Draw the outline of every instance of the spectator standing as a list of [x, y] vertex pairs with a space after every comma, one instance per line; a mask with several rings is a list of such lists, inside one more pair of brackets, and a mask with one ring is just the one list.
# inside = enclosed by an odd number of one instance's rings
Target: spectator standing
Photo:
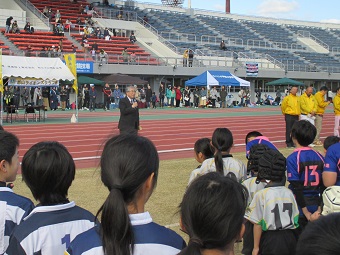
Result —
[[108, 83], [106, 83], [103, 89], [104, 97], [104, 106], [103, 106], [105, 111], [108, 110], [110, 110], [111, 96], [112, 92]]
[[210, 96], [212, 103], [212, 107], [215, 108], [216, 108], [216, 102], [218, 94], [218, 93], [215, 86], [210, 90]]
[[180, 86], [177, 86], [175, 90], [176, 94], [176, 108], [180, 107], [180, 103], [182, 96], [180, 88]]
[[119, 106], [120, 98], [122, 97], [122, 93], [120, 89], [119, 88], [118, 84], [115, 84], [115, 88], [113, 92], [114, 96], [114, 103], [118, 106]]
[[28, 91], [27, 87], [24, 87], [22, 90], [21, 95], [23, 106], [26, 106], [30, 100], [29, 99], [29, 89]]
[[193, 66], [194, 52], [190, 49], [188, 53], [188, 66], [191, 67]]
[[150, 108], [150, 104], [152, 95], [152, 90], [150, 85], [148, 83], [146, 90], [145, 89], [146, 97], [146, 102], [147, 108]]
[[257, 101], [256, 104], [260, 105], [261, 103], [262, 89], [261, 87], [259, 88], [258, 89], [256, 92]]
[[328, 90], [327, 95], [327, 102], [328, 100], [331, 104], [332, 103], [333, 97], [333, 92], [330, 90], [332, 89]]
[[40, 106], [42, 105], [42, 92], [40, 87], [37, 87], [36, 89], [35, 87], [33, 100], [35, 104], [35, 105]]
[[165, 91], [164, 84], [162, 83], [160, 83], [159, 91], [159, 95], [160, 107], [162, 108], [164, 107]]
[[203, 86], [200, 92], [200, 105], [202, 108], [206, 107], [207, 97], [207, 91], [206, 91], [204, 86]]
[[170, 106], [173, 107], [175, 106], [176, 90], [175, 87], [172, 87], [171, 92], [171, 102]]
[[285, 118], [286, 128], [286, 144], [288, 148], [292, 148], [295, 147], [291, 137], [291, 131], [293, 126], [295, 122], [299, 120], [299, 116], [301, 112], [300, 109], [300, 100], [297, 95], [296, 95], [298, 91], [298, 87], [293, 85], [290, 91], [290, 94], [283, 99], [281, 106], [281, 110]]
[[194, 107], [197, 108], [198, 108], [199, 104], [200, 92], [198, 87], [196, 87], [193, 93], [194, 95]]
[[242, 87], [238, 93], [239, 98], [240, 96], [240, 102], [238, 106], [239, 106], [243, 107], [244, 105], [244, 99], [246, 94], [243, 88]]
[[85, 83], [84, 88], [84, 100], [83, 109], [85, 110], [89, 110], [90, 98], [89, 89], [87, 85]]
[[188, 56], [189, 58], [188, 51], [189, 53], [188, 49], [186, 49], [183, 54], [183, 67], [187, 67], [188, 65]]
[[191, 93], [188, 86], [186, 86], [183, 94], [184, 95], [184, 99], [185, 107], [190, 107], [190, 97]]
[[334, 96], [333, 103], [334, 110], [335, 116], [334, 134], [335, 136], [340, 137], [340, 87], [338, 87], [336, 91], [336, 95]]
[[6, 26], [5, 33], [9, 33], [11, 31], [11, 27], [12, 23], [11, 25], [13, 18], [11, 15], [8, 19], [7, 17], [6, 24]]
[[58, 98], [57, 94], [56, 87], [52, 87], [52, 88], [50, 92], [50, 106], [51, 110], [52, 110], [56, 111], [58, 107]]
[[11, 188], [10, 183], [14, 182], [16, 178], [20, 163], [19, 158], [19, 139], [14, 134], [7, 132], [2, 129], [0, 133], [0, 193], [1, 211], [3, 215], [0, 227], [1, 231], [0, 239], [1, 239], [0, 253], [4, 255], [9, 243], [10, 236], [13, 231], [14, 227], [17, 227], [29, 213], [33, 210], [34, 206], [32, 202], [27, 198], [15, 194]]
[[96, 105], [96, 101], [97, 93], [95, 89], [95, 87], [96, 86], [92, 85], [89, 92], [90, 99], [90, 103], [89, 110], [91, 111], [95, 111]]
[[221, 106], [222, 108], [226, 108], [226, 102], [227, 92], [225, 86], [222, 86], [220, 93], [220, 99], [222, 104]]
[[62, 111], [65, 111], [66, 107], [67, 95], [67, 90], [64, 85], [61, 88], [60, 94], [60, 98]]
[[170, 106], [171, 106], [171, 94], [172, 90], [171, 85], [168, 85], [167, 89], [166, 87], [166, 91], [167, 105]]
[[151, 103], [152, 101], [152, 108], [155, 109], [156, 109], [157, 97], [155, 93], [156, 92], [152, 92]]
[[18, 109], [20, 102], [20, 88], [17, 86], [14, 87], [13, 98], [13, 102], [14, 104], [16, 109], [18, 110]]
[[324, 113], [326, 108], [329, 104], [330, 103], [329, 101], [325, 101], [325, 96], [327, 93], [328, 89], [326, 86], [322, 86], [319, 91], [319, 92], [316, 93], [314, 97], [317, 105], [316, 109], [315, 120], [315, 126], [317, 130], [317, 133], [315, 138], [313, 144], [317, 146], [321, 146], [322, 144], [322, 142], [320, 140], [320, 135], [322, 128], [322, 124]]

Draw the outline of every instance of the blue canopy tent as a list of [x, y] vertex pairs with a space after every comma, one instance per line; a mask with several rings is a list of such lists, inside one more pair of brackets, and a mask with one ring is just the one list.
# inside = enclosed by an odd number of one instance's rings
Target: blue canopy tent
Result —
[[196, 77], [185, 82], [185, 86], [207, 86], [208, 88], [211, 86], [245, 86], [249, 87], [250, 86], [250, 82], [242, 79], [234, 75], [227, 71], [207, 71]]

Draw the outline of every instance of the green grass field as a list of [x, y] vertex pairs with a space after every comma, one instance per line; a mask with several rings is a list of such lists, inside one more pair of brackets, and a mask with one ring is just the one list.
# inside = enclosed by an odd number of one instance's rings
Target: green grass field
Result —
[[[151, 214], [155, 222], [169, 227], [181, 235], [187, 240], [187, 237], [179, 230], [178, 223], [179, 222], [178, 207], [186, 188], [191, 171], [196, 168], [198, 164], [194, 158], [175, 160], [165, 160], [160, 162], [159, 176], [157, 186], [153, 194], [145, 207]], [[100, 177], [99, 169], [82, 169], [77, 171], [75, 179], [69, 191], [69, 199], [75, 201], [76, 204], [90, 211], [95, 214], [106, 198], [108, 191], [101, 182]], [[18, 194], [28, 197], [34, 201], [30, 191], [22, 181], [21, 175], [19, 174], [15, 183], [14, 191]], [[245, 153], [234, 153], [234, 157], [241, 159], [246, 165]], [[239, 250], [242, 249], [242, 243], [238, 243], [235, 248], [236, 254], [240, 254]], [[292, 150], [285, 149], [280, 151], [287, 157], [292, 151]], [[321, 153], [321, 147], [318, 147]]]

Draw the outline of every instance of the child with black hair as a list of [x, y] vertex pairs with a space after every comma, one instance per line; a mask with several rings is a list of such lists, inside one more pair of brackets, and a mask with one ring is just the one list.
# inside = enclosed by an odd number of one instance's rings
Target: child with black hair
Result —
[[70, 154], [64, 146], [57, 142], [39, 142], [31, 147], [25, 154], [22, 161], [22, 176], [24, 181], [31, 191], [34, 197], [39, 203], [20, 225], [15, 228], [10, 238], [9, 244], [6, 254], [11, 255], [42, 254], [63, 254], [63, 252], [77, 235], [95, 226], [95, 216], [86, 210], [76, 206], [74, 202], [70, 202], [67, 197], [69, 187], [70, 187], [75, 176], [75, 164]]
[[264, 255], [268, 254], [275, 255], [290, 255], [295, 253], [296, 239], [295, 231], [298, 226], [298, 219], [299, 213], [293, 193], [285, 185], [286, 158], [278, 151], [270, 149], [258, 159], [258, 171], [257, 182], [266, 182], [266, 188], [255, 193], [254, 197], [244, 217], [254, 224], [254, 245], [252, 255]]
[[321, 196], [323, 184], [322, 183], [322, 174], [324, 167], [324, 157], [318, 152], [307, 146], [312, 143], [317, 133], [315, 126], [306, 120], [300, 120], [302, 121], [295, 122], [292, 128], [291, 135], [293, 142], [296, 147], [293, 153], [287, 157], [287, 175], [290, 189], [292, 190], [296, 198], [300, 213], [299, 220], [299, 224], [302, 230], [311, 219], [313, 213], [319, 214], [321, 211]]
[[[242, 185], [247, 188], [249, 193], [248, 206], [251, 202], [256, 192], [265, 188], [266, 183], [262, 182], [258, 183], [256, 182], [257, 178], [258, 170], [258, 159], [271, 148], [265, 145], [260, 143], [261, 144], [254, 144], [250, 149], [248, 161], [247, 166], [247, 171], [251, 173], [251, 177], [242, 182]], [[245, 221], [245, 232], [243, 238], [243, 245], [242, 254], [247, 255], [251, 255], [253, 250], [254, 244], [253, 239], [254, 241], [253, 232], [253, 224], [249, 221]]]
[[322, 217], [316, 221], [309, 223], [305, 229], [300, 236], [297, 244], [296, 251], [295, 255], [330, 255], [339, 254], [340, 248], [340, 244], [339, 240], [340, 236], [340, 213], [332, 213], [332, 214]]
[[205, 160], [197, 173], [197, 176], [205, 174], [209, 172], [218, 172], [226, 176], [229, 175], [233, 177], [238, 181], [241, 182], [246, 179], [247, 171], [245, 166], [242, 161], [234, 158], [230, 153], [230, 151], [233, 145], [233, 136], [231, 132], [228, 128], [217, 128], [214, 132], [212, 137], [211, 144], [213, 148], [214, 152], [214, 158], [212, 158]]
[[[196, 141], [194, 145], [194, 149], [195, 157], [196, 161], [200, 163], [201, 164], [207, 159], [212, 158], [214, 155], [213, 149], [211, 145], [211, 140], [208, 138], [201, 138]], [[191, 172], [189, 180], [189, 184], [194, 178], [196, 178], [199, 173], [201, 165], [199, 165], [196, 169]]]
[[157, 182], [159, 166], [159, 159], [157, 151], [155, 147], [151, 141], [141, 136], [133, 135], [120, 135], [112, 138], [107, 141], [104, 147], [100, 162], [101, 170], [101, 180], [110, 192], [106, 200], [97, 213], [97, 218], [101, 213], [101, 225], [86, 232], [78, 236], [70, 246], [65, 254], [79, 255], [81, 254], [92, 255], [114, 255], [118, 254], [123, 255], [131, 254], [146, 255], [168, 255], [175, 254], [185, 247], [185, 242], [178, 234], [153, 222], [149, 212], [145, 211], [145, 205], [152, 194]]
[[20, 224], [25, 217], [33, 210], [34, 206], [31, 200], [16, 194], [13, 192], [8, 183], [15, 181], [18, 169], [19, 169], [19, 151], [18, 153], [19, 142], [18, 138], [13, 134], [5, 131], [0, 131], [0, 216], [0, 241], [0, 254], [4, 254], [8, 246], [10, 236], [15, 226]]
[[156, 92], [152, 92], [152, 95], [151, 100], [153, 109], [156, 109], [157, 97], [155, 93]]
[[189, 238], [188, 246], [181, 251], [178, 255], [220, 254], [234, 254], [233, 252], [235, 241], [241, 239], [244, 231], [243, 218], [247, 204], [247, 191], [242, 185], [232, 179], [215, 172], [211, 172], [199, 177], [194, 180], [187, 190], [180, 205], [180, 215], [181, 219], [180, 224], [183, 231], [188, 234]]
[[326, 151], [325, 159], [324, 172], [323, 170], [322, 176], [323, 184], [327, 187], [334, 185], [340, 186], [340, 138], [335, 136], [330, 136], [332, 137], [327, 137], [324, 142], [324, 147]]
[[276, 149], [277, 150], [276, 146], [272, 143], [271, 143], [267, 137], [262, 135], [260, 132], [256, 131], [252, 131], [248, 133], [245, 138], [246, 150], [246, 158], [248, 158], [251, 147], [256, 144], [263, 144], [272, 149]]
[[336, 136], [329, 136], [325, 138], [323, 146], [326, 154], [326, 151], [327, 153], [328, 148], [332, 145], [340, 142], [340, 137]]

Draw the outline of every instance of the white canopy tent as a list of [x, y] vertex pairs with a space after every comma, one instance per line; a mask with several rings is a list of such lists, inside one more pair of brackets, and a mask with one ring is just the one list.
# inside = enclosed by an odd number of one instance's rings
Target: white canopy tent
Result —
[[[56, 83], [53, 81], [66, 80], [73, 80], [76, 78], [74, 76], [67, 66], [62, 62], [60, 58], [27, 57], [15, 56], [10, 56], [2, 55], [2, 78], [9, 78], [10, 84], [16, 86], [39, 87], [52, 86], [56, 86]], [[3, 109], [3, 94], [1, 94], [1, 109]], [[0, 120], [2, 125], [2, 115], [3, 111], [1, 111], [1, 118]], [[24, 82], [25, 79], [29, 80], [29, 82]], [[34, 80], [39, 80], [35, 83]], [[14, 79], [16, 78], [23, 78], [21, 79]]]
[[18, 77], [25, 78], [31, 78], [47, 80], [46, 79], [53, 80], [51, 79], [64, 80], [74, 80], [75, 78], [67, 66], [58, 58], [29, 57], [12, 56], [8, 56], [4, 55], [2, 58], [2, 78]]

